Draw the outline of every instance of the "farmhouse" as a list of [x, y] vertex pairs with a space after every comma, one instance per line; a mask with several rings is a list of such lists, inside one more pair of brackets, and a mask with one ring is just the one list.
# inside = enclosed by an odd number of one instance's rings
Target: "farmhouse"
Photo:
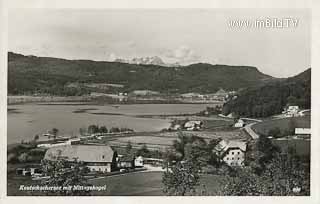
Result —
[[281, 113], [285, 114], [286, 117], [294, 117], [299, 116], [299, 106], [288, 106], [287, 109], [286, 109]]
[[67, 145], [63, 146], [53, 147], [47, 150], [44, 159], [52, 160], [63, 159], [72, 162], [75, 160], [84, 162], [87, 167], [92, 171], [109, 172], [113, 171], [116, 167], [116, 154], [110, 146], [100, 145]]
[[201, 128], [203, 124], [203, 122], [201, 121], [189, 121], [184, 124], [184, 128], [188, 130], [197, 130], [201, 129]]
[[228, 164], [230, 166], [244, 166], [246, 148], [247, 146], [246, 142], [235, 140], [225, 141], [227, 140], [221, 140], [215, 148], [215, 152], [217, 153], [221, 160]]
[[239, 119], [234, 125], [234, 127], [236, 127], [240, 128], [245, 126], [245, 122], [241, 119]]

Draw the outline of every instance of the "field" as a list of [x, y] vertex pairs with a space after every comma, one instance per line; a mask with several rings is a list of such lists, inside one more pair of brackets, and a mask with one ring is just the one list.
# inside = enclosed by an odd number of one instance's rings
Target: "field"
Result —
[[233, 125], [234, 124], [233, 120], [223, 120], [219, 119], [221, 120], [206, 120], [202, 121], [204, 122], [204, 128], [207, 130], [213, 130], [217, 128], [224, 127], [228, 127]]
[[281, 132], [285, 131], [285, 130], [289, 129], [289, 124], [291, 119], [295, 125], [295, 127], [302, 128], [310, 128], [311, 126], [311, 120], [310, 116], [306, 116], [304, 117], [285, 118], [279, 119], [269, 120], [259, 123], [256, 124], [252, 126], [252, 129], [259, 134], [263, 134], [267, 135], [271, 129], [276, 128], [276, 127], [280, 128]]
[[[137, 196], [163, 196], [164, 194], [162, 191], [162, 172], [141, 172], [137, 173], [120, 176], [114, 176], [101, 179], [93, 180], [90, 182], [95, 185], [107, 185], [107, 192], [94, 192], [94, 195], [113, 195], [118, 196], [122, 195]], [[200, 181], [201, 184], [204, 184], [208, 192], [215, 194], [220, 189], [223, 178], [222, 176], [212, 175], [203, 175]], [[197, 190], [201, 190], [204, 186], [200, 185]]]
[[[114, 137], [111, 139], [106, 138], [107, 142], [112, 146], [118, 146], [122, 147], [126, 146], [129, 141], [130, 141], [133, 147], [138, 148], [144, 144], [150, 149], [164, 149], [172, 145], [174, 140], [178, 139], [178, 132], [160, 132], [162, 133], [139, 134], [126, 137]], [[235, 139], [249, 139], [245, 132], [239, 129], [231, 129], [225, 131], [221, 130], [209, 131], [182, 131], [183, 134], [190, 135], [195, 135], [203, 138], [207, 141], [214, 139], [221, 138], [230, 140]]]
[[[165, 195], [162, 190], [162, 172], [138, 172], [134, 173], [126, 174], [106, 177], [89, 180], [89, 183], [98, 186], [102, 186], [107, 185], [107, 191], [92, 191], [92, 194], [96, 196], [125, 196], [123, 195], [132, 196], [163, 196]], [[20, 191], [19, 188], [20, 185], [39, 185], [39, 183], [35, 181], [32, 181], [29, 177], [17, 176], [13, 174], [8, 174], [7, 193], [8, 196], [32, 196], [36, 195], [45, 196], [45, 193], [41, 192], [33, 191]], [[200, 184], [197, 188], [197, 192], [199, 192], [205, 188], [211, 195], [216, 195], [219, 190], [223, 184], [224, 177], [220, 175], [208, 175], [206, 174], [201, 176]]]

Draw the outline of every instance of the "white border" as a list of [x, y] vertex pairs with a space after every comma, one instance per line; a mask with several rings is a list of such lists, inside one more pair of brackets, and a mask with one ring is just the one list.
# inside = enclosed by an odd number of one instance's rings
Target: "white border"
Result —
[[[1, 171], [0, 202], [3, 203], [39, 203], [43, 204], [43, 202], [54, 203], [78, 202], [81, 203], [93, 202], [106, 203], [146, 203], [162, 204], [165, 202], [175, 202], [192, 203], [197, 202], [210, 203], [214, 202], [219, 203], [225, 203], [244, 202], [264, 204], [265, 203], [288, 203], [292, 204], [297, 203], [320, 203], [320, 193], [319, 189], [320, 180], [319, 175], [320, 171], [319, 158], [319, 125], [320, 86], [316, 76], [320, 76], [319, 65], [320, 41], [315, 37], [320, 35], [320, 31], [319, 27], [320, 23], [319, 1], [315, 1], [307, 0], [303, 1], [299, 0], [278, 0], [266, 1], [260, 0], [256, 1], [244, 0], [245, 1], [234, 0], [230, 1], [222, 0], [162, 0], [66, 0], [0, 0], [0, 23], [1, 27], [0, 32], [1, 36], [0, 47], [0, 85], [0, 116], [1, 166]], [[312, 8], [312, 108], [312, 139], [311, 170], [312, 174], [311, 181], [311, 197], [157, 197], [153, 196], [147, 197], [137, 197], [133, 196], [121, 197], [27, 197], [7, 197], [6, 194], [6, 134], [6, 123], [7, 109], [6, 105], [7, 85], [7, 10], [10, 8], [95, 8], [99, 9], [106, 8], [125, 8], [129, 9], [134, 8]]]

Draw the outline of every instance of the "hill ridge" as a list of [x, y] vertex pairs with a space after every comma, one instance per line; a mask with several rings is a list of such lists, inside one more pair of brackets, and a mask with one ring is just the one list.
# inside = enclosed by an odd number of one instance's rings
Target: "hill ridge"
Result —
[[[76, 82], [83, 83], [106, 83], [121, 84], [125, 87], [120, 91], [125, 91], [129, 92], [134, 90], [145, 89], [171, 94], [178, 93], [196, 92], [203, 93], [211, 93], [215, 92], [220, 88], [227, 90], [236, 90], [259, 85], [264, 83], [269, 80], [273, 80], [274, 78], [259, 71], [257, 67], [247, 66], [215, 65], [204, 63], [198, 63], [185, 66], [175, 67], [163, 67], [156, 65], [151, 65], [129, 64], [125, 63], [87, 60], [72, 60], [57, 58], [29, 56], [8, 52], [8, 94], [23, 94], [21, 93], [31, 94], [36, 92], [45, 93], [53, 95], [69, 95], [66, 85]], [[89, 91], [78, 90], [78, 95], [84, 94]], [[106, 92], [116, 92], [120, 90], [111, 89]]]

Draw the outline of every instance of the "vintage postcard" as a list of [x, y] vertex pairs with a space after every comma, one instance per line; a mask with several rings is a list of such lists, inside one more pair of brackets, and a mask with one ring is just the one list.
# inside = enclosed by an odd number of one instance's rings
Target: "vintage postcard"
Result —
[[6, 196], [225, 196], [311, 196], [311, 162], [313, 135], [311, 129], [311, 40], [312, 17], [310, 9], [219, 8], [197, 9], [116, 9], [14, 8], [7, 11], [7, 75]]

